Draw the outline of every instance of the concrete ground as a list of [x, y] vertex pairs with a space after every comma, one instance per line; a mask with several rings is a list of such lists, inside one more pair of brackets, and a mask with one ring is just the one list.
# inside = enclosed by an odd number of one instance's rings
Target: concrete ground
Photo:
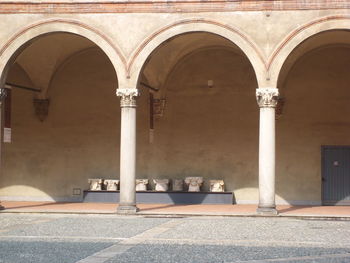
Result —
[[243, 262], [247, 263], [268, 262], [281, 262], [285, 263], [300, 262], [315, 262], [320, 263], [339, 262], [350, 262], [350, 220], [326, 220], [309, 218], [273, 217], [246, 217], [198, 216], [145, 215], [131, 216], [121, 216], [114, 214], [70, 214], [48, 213], [1, 213], [0, 218], [0, 263], [114, 263], [147, 262], [172, 263], [193, 262], [197, 263], [208, 262]]
[[[140, 207], [139, 215], [183, 215], [232, 216], [256, 216], [256, 205], [178, 205], [156, 204], [138, 204], [139, 209]], [[116, 214], [117, 204], [105, 203], [67, 203], [45, 202], [16, 202], [4, 201], [1, 203], [6, 209], [0, 212], [3, 213], [25, 212], [46, 213], [79, 213]], [[333, 218], [350, 219], [350, 206], [298, 206], [282, 205], [277, 207], [280, 216], [291, 217], [310, 217]]]

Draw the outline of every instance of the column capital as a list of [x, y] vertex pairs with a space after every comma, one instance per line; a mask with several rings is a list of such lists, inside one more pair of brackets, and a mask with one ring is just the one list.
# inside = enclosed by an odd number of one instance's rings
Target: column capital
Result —
[[279, 92], [277, 88], [258, 88], [260, 89], [256, 89], [256, 94], [257, 102], [260, 108], [275, 108], [277, 105], [278, 100]]
[[136, 97], [139, 96], [139, 92], [138, 89], [122, 88], [118, 89], [117, 88], [116, 95], [122, 98], [120, 104], [122, 108], [125, 107], [132, 108], [136, 107]]

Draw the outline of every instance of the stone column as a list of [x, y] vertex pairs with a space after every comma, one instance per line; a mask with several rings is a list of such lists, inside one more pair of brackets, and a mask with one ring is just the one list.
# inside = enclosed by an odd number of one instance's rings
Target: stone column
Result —
[[117, 90], [117, 96], [121, 96], [121, 131], [120, 154], [120, 200], [117, 212], [120, 213], [137, 213], [136, 200], [135, 180], [136, 178], [136, 98], [139, 94], [137, 89], [128, 89], [124, 88]]
[[259, 203], [257, 213], [262, 214], [277, 214], [275, 202], [275, 109], [277, 105], [278, 97], [278, 89], [274, 88], [262, 88], [256, 90], [257, 102], [260, 108], [259, 146]]
[[[6, 96], [6, 89], [4, 88], [0, 88], [0, 174], [1, 172], [0, 181], [1, 179], [2, 174], [3, 176], [2, 169], [2, 154], [4, 130], [3, 121], [4, 112], [3, 111], [4, 107], [3, 106], [4, 100]], [[5, 209], [0, 202], [0, 210], [1, 210]]]

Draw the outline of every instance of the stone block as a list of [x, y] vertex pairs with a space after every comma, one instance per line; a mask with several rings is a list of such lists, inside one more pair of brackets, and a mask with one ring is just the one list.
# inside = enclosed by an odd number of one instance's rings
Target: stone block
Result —
[[89, 186], [89, 190], [95, 191], [99, 191], [103, 189], [102, 188], [103, 179], [88, 179]]
[[153, 181], [155, 185], [155, 191], [168, 191], [169, 185], [170, 180], [168, 179], [153, 179]]
[[183, 179], [173, 179], [172, 182], [172, 190], [175, 191], [184, 191], [184, 183]]
[[106, 179], [103, 184], [104, 184], [106, 190], [109, 191], [114, 191], [118, 190], [119, 180], [110, 179]]
[[211, 180], [209, 181], [210, 185], [210, 192], [224, 192], [224, 181], [222, 180]]
[[188, 191], [191, 192], [200, 192], [200, 188], [204, 182], [203, 177], [186, 177], [185, 180], [185, 182], [188, 187]]
[[147, 187], [149, 180], [147, 179], [136, 179], [136, 191], [147, 191]]

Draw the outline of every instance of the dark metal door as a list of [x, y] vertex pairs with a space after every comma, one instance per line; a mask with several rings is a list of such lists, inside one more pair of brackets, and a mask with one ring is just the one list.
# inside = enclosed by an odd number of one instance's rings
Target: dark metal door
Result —
[[322, 149], [322, 199], [324, 205], [350, 205], [350, 146], [323, 146]]

